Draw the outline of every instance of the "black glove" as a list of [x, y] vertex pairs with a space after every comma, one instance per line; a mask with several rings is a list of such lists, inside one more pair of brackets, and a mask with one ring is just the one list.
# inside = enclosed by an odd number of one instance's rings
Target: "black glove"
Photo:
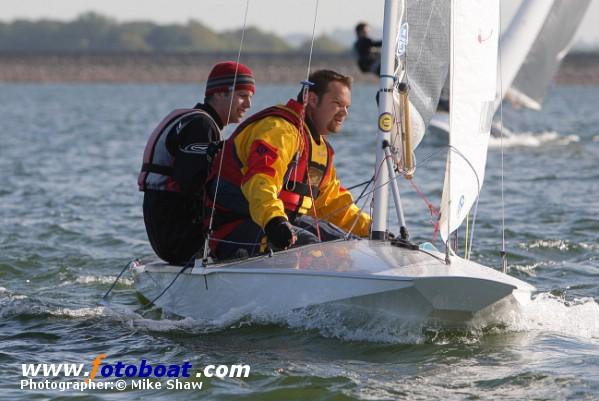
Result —
[[291, 224], [283, 217], [279, 216], [280, 217], [275, 217], [269, 221], [265, 227], [265, 231], [269, 242], [277, 248], [280, 249], [287, 249], [293, 242], [293, 233]]

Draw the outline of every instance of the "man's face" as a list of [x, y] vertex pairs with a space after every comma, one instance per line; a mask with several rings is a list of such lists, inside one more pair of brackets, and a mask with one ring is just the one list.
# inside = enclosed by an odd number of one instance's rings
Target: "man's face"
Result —
[[[231, 106], [231, 110], [230, 117], [228, 123], [239, 123], [242, 119], [247, 110], [251, 107], [251, 99], [253, 95], [253, 92], [246, 90], [236, 90], [233, 95], [233, 101]], [[226, 103], [227, 111], [230, 104], [230, 97], [228, 96], [225, 98], [227, 99]]]
[[308, 104], [309, 108], [308, 112], [317, 132], [321, 135], [325, 135], [329, 133], [336, 133], [341, 131], [344, 121], [348, 115], [349, 108], [351, 105], [351, 90], [341, 82], [333, 81], [328, 84], [327, 90], [319, 99], [317, 95], [313, 93], [309, 94]]
[[[251, 99], [253, 95], [253, 92], [246, 90], [237, 90], [231, 95], [232, 92], [220, 92], [215, 94], [213, 98], [214, 99], [211, 104], [220, 116], [225, 126], [231, 123], [239, 123], [242, 119], [245, 113], [251, 106]], [[233, 97], [233, 101], [231, 103], [231, 96]], [[230, 116], [229, 113], [229, 107], [230, 109]]]

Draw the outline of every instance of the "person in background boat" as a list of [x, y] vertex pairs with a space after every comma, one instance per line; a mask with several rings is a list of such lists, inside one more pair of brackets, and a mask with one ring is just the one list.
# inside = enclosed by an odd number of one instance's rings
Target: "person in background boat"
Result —
[[209, 203], [215, 199], [215, 211], [210, 244], [212, 255], [219, 259], [257, 255], [270, 249], [276, 250], [354, 235], [368, 236], [371, 217], [356, 206], [350, 193], [341, 186], [333, 162], [333, 149], [326, 139], [327, 135], [340, 131], [351, 104], [351, 78], [329, 70], [319, 70], [310, 75], [309, 80], [312, 84], [304, 100], [303, 92], [286, 104], [270, 107], [250, 117], [240, 125], [226, 142], [221, 153], [222, 163], [217, 159], [213, 165], [212, 179], [207, 185]]
[[357, 57], [358, 68], [364, 73], [372, 73], [378, 75], [380, 74], [380, 49], [382, 45], [382, 41], [374, 41], [369, 36], [369, 25], [363, 22], [357, 24], [355, 30], [356, 31], [357, 39], [354, 45], [354, 51]]
[[172, 264], [181, 265], [189, 261], [202, 246], [204, 235], [202, 220], [203, 214], [204, 185], [210, 169], [210, 163], [222, 140], [221, 130], [228, 124], [240, 122], [246, 112], [251, 106], [251, 100], [255, 90], [255, 82], [251, 69], [244, 65], [233, 62], [222, 62], [215, 65], [210, 72], [206, 85], [204, 103], [199, 103], [190, 109], [177, 109], [164, 118], [151, 135], [145, 148], [142, 168], [138, 178], [139, 191], [144, 191], [143, 211], [145, 226], [151, 246], [160, 258]]

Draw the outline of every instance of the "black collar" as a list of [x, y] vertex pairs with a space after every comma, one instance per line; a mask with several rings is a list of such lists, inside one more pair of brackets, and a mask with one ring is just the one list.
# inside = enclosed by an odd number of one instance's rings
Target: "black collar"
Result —
[[194, 109], [200, 109], [207, 112], [214, 120], [217, 124], [221, 130], [225, 127], [224, 126], [217, 112], [208, 104], [197, 103], [194, 107]]

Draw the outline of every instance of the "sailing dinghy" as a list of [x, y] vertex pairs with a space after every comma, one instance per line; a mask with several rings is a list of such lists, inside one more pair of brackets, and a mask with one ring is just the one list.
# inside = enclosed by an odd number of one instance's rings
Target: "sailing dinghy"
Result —
[[[446, 2], [386, 0], [382, 60], [379, 93], [379, 109], [372, 232], [369, 239], [351, 239], [315, 244], [252, 258], [221, 263], [197, 259], [192, 267], [171, 266], [163, 262], [133, 262], [130, 267], [138, 292], [165, 311], [203, 321], [249, 316], [261, 318], [281, 318], [298, 309], [343, 306], [349, 311], [358, 310], [372, 316], [381, 315], [408, 321], [432, 321], [465, 323], [476, 317], [489, 317], [513, 311], [530, 300], [534, 287], [502, 272], [459, 257], [452, 248], [450, 238], [477, 199], [483, 181], [486, 158], [486, 148], [495, 97], [499, 12], [499, 0], [454, 0]], [[396, 180], [396, 170], [410, 178], [412, 172], [410, 142], [419, 142], [434, 111], [449, 68], [451, 76], [451, 139], [442, 203], [441, 234], [446, 246], [445, 252], [438, 252], [430, 243], [418, 246], [410, 244]], [[401, 228], [399, 239], [389, 240], [387, 220], [390, 189]], [[395, 152], [403, 149], [399, 171], [393, 161]]]

